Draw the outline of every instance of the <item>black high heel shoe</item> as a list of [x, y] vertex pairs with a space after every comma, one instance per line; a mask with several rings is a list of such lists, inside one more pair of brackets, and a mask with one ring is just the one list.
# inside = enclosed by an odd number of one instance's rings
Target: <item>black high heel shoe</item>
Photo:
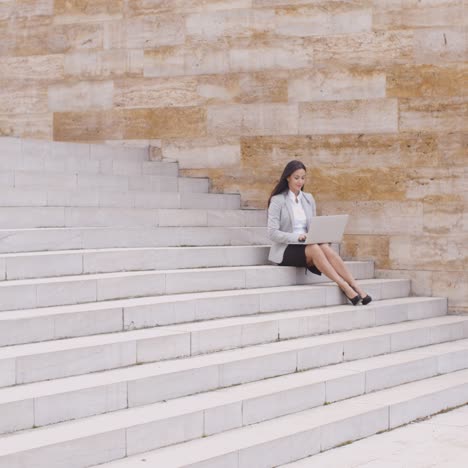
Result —
[[366, 305], [372, 301], [372, 297], [368, 295], [367, 295], [363, 298], [362, 299], [362, 304], [365, 305]]
[[[372, 301], [372, 297], [371, 296], [367, 294], [365, 297], [361, 298], [361, 301], [363, 305], [367, 305], [368, 304]], [[353, 286], [350, 287], [359, 295], [356, 290]]]
[[362, 300], [361, 296], [357, 293], [357, 295], [352, 298], [349, 298], [343, 289], [340, 287], [341, 290], [347, 299], [351, 302], [353, 306], [355, 306]]

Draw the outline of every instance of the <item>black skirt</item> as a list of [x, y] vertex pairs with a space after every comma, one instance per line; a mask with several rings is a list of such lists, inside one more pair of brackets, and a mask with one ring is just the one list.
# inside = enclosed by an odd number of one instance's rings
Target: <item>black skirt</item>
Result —
[[289, 244], [285, 250], [283, 260], [279, 265], [284, 266], [307, 267], [309, 271], [317, 275], [322, 275], [319, 269], [314, 265], [310, 267], [307, 266], [305, 251], [306, 245], [294, 244]]

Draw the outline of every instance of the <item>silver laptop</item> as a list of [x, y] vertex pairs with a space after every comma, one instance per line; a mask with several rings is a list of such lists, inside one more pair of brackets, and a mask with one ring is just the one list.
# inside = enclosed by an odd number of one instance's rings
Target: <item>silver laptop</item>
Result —
[[312, 217], [306, 239], [304, 243], [306, 244], [329, 243], [340, 243], [342, 240], [344, 232], [349, 216], [350, 215], [333, 215], [329, 216], [316, 216]]

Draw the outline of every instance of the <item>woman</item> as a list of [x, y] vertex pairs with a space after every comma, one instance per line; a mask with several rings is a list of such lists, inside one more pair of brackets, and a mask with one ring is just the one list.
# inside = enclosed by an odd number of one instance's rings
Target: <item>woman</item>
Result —
[[350, 302], [355, 306], [360, 302], [365, 305], [373, 299], [361, 289], [340, 256], [331, 249], [330, 244], [313, 244], [305, 245], [299, 243], [305, 241], [311, 217], [316, 215], [316, 207], [314, 197], [309, 193], [303, 192], [306, 174], [306, 168], [302, 162], [294, 160], [287, 164], [278, 183], [271, 193], [268, 205], [268, 233], [272, 243], [270, 251], [269, 260], [280, 265], [288, 266], [305, 267], [310, 271], [319, 275], [323, 273], [337, 284]]

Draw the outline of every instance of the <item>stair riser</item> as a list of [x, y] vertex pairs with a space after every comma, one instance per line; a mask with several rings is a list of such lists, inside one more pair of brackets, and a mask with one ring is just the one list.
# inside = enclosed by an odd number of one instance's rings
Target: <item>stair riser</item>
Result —
[[[322, 383], [312, 383], [306, 387], [300, 386], [292, 386], [288, 389], [243, 403], [243, 413], [235, 418], [243, 424], [250, 424], [320, 405], [387, 388], [437, 375], [468, 368], [468, 350], [464, 349], [439, 355], [424, 354], [424, 348], [419, 359], [359, 372], [342, 371], [342, 375]], [[63, 421], [80, 418], [122, 409], [139, 405], [134, 381], [110, 384], [83, 390], [30, 399], [2, 405], [0, 409], [4, 415], [9, 415], [0, 426], [0, 433], [13, 431], [52, 424]], [[149, 404], [168, 399], [172, 399], [220, 388], [221, 367], [216, 365], [196, 368], [152, 378], [153, 390], [147, 393], [144, 404]], [[229, 421], [229, 417], [219, 419]], [[249, 362], [244, 362], [245, 366], [249, 366]]]
[[238, 228], [207, 226], [201, 227], [115, 228], [102, 228], [88, 229], [84, 228], [56, 229], [36, 229], [26, 230], [10, 229], [0, 232], [0, 253], [26, 252], [31, 251], [82, 249], [141, 247], [203, 246], [242, 245], [268, 245], [272, 242], [268, 238], [265, 227], [250, 227]]
[[148, 162], [149, 158], [149, 151], [147, 146], [142, 148], [120, 145], [98, 144], [94, 144], [27, 139], [21, 139], [13, 137], [0, 137], [0, 159], [3, 165], [9, 164], [13, 167], [17, 167], [18, 163], [23, 163], [27, 167], [33, 167], [36, 169], [42, 169], [46, 163], [50, 162], [57, 163], [60, 161], [64, 163], [76, 161], [125, 162], [129, 163]]
[[148, 249], [112, 252], [90, 252], [86, 253], [76, 252], [66, 254], [21, 256], [0, 258], [0, 280], [10, 280], [86, 274], [107, 273], [123, 271], [137, 271], [194, 268], [263, 265], [268, 264], [268, 247], [246, 247], [235, 248], [227, 247], [192, 249], [164, 249], [152, 250]]
[[[124, 191], [131, 195], [133, 191], [197, 193], [206, 193], [209, 189], [209, 180], [201, 178], [189, 178], [179, 177], [175, 165], [159, 169], [153, 168], [147, 168], [148, 172], [137, 175], [126, 173], [121, 174], [103, 173], [87, 174], [40, 172], [25, 171], [21, 172], [0, 172], [0, 179], [2, 190], [2, 205], [8, 206], [7, 201], [15, 206], [19, 206], [32, 204], [45, 205], [55, 202], [57, 196], [54, 192], [63, 191], [68, 193], [67, 198], [72, 199], [73, 194], [78, 203], [84, 203], [90, 198], [85, 195], [86, 190], [101, 191], [104, 197], [106, 191]], [[30, 201], [35, 196], [34, 200]]]
[[[16, 285], [6, 281], [0, 283], [0, 311], [26, 309], [38, 307], [44, 307], [85, 303], [90, 302], [161, 295], [225, 290], [258, 288], [296, 285], [298, 276], [304, 276], [304, 270], [292, 267], [261, 266], [257, 267], [237, 267], [225, 270], [214, 270], [210, 269], [190, 270], [153, 271], [138, 273], [122, 274], [118, 277], [106, 277], [90, 278], [85, 275], [77, 279], [56, 281], [44, 279], [34, 283]], [[357, 264], [355, 268], [351, 265], [358, 278], [369, 278], [369, 269]], [[315, 278], [307, 274], [307, 281], [325, 281], [326, 278]]]
[[[20, 207], [6, 207], [0, 208], [0, 229], [17, 229], [53, 227], [111, 227], [115, 226], [126, 227], [160, 227], [170, 226], [179, 227], [183, 226], [192, 227], [200, 226], [233, 227], [245, 226], [256, 227], [266, 226], [265, 212], [259, 211], [244, 211], [236, 209], [238, 202], [237, 198], [222, 200], [218, 208], [182, 209], [105, 208], [94, 208], [34, 207], [30, 208]], [[222, 210], [235, 210], [233, 214]]]
[[[0, 192], [0, 207], [18, 207], [17, 212], [22, 213], [26, 212], [26, 208], [35, 207], [63, 207], [128, 208], [156, 209], [160, 208], [175, 209], [219, 209], [236, 210], [240, 209], [240, 196], [236, 194], [194, 193], [178, 192], [176, 187], [170, 187], [171, 191], [165, 192], [147, 192], [131, 191], [84, 189], [80, 191], [67, 191], [57, 190], [48, 192], [44, 191], [4, 190]], [[30, 211], [34, 213], [35, 209]]]
[[[270, 291], [243, 295], [229, 294], [221, 297], [203, 298], [190, 298], [146, 305], [135, 304], [121, 307], [111, 305], [107, 308], [82, 307], [79, 312], [68, 313], [52, 312], [47, 315], [34, 318], [7, 318], [4, 314], [0, 314], [0, 344], [10, 345], [107, 333], [177, 324], [203, 320], [251, 315], [259, 313], [276, 312], [337, 305], [345, 303], [344, 297], [329, 287], [288, 292], [287, 301], [283, 292]], [[365, 286], [375, 300], [405, 297], [409, 288], [409, 282], [399, 281], [399, 288], [388, 284]], [[335, 324], [326, 322], [325, 326], [334, 329], [358, 325], [353, 317], [351, 322], [346, 314]], [[421, 307], [416, 307], [411, 310], [410, 316], [417, 318], [417, 311]], [[304, 331], [317, 328], [317, 322], [313, 321]], [[399, 315], [392, 320], [406, 320]], [[359, 319], [362, 326], [365, 322], [366, 312], [363, 319]], [[423, 309], [422, 316], [427, 315], [427, 309]], [[299, 329], [290, 332], [299, 334]], [[438, 305], [433, 311], [437, 315]], [[300, 324], [300, 330], [306, 325]], [[446, 304], [441, 310], [446, 311]]]
[[74, 174], [83, 175], [138, 175], [143, 174], [172, 175], [177, 172], [178, 167], [176, 163], [170, 162], [127, 160], [123, 160], [108, 158], [99, 160], [97, 159], [88, 159], [73, 155], [63, 156], [58, 156], [34, 157], [36, 156], [9, 158], [0, 153], [0, 172], [22, 176], [25, 174], [30, 174], [35, 173], [39, 174], [64, 175]]
[[[279, 464], [291, 462], [340, 445], [347, 442], [357, 440], [401, 425], [421, 417], [427, 417], [448, 408], [463, 404], [468, 401], [468, 384], [465, 383], [425, 395], [416, 397], [409, 401], [387, 405], [383, 403], [376, 408], [367, 409], [362, 407], [349, 417], [317, 426], [313, 429], [303, 430], [297, 429], [295, 433], [264, 444], [256, 445], [237, 451], [239, 468], [270, 468]], [[18, 454], [2, 457], [0, 461], [0, 468], [21, 468], [25, 466], [32, 466], [39, 468], [62, 468], [64, 463], [71, 468], [80, 468], [121, 458], [127, 455], [137, 454], [152, 449], [202, 437], [204, 433], [204, 415], [210, 421], [209, 412], [197, 411], [186, 417], [181, 416], [158, 422], [112, 431], [93, 437], [89, 437], [22, 452]], [[223, 413], [233, 423], [236, 412], [232, 406]], [[215, 461], [221, 466], [225, 466], [232, 454], [228, 454], [228, 458], [218, 457]], [[220, 418], [214, 411], [213, 418]], [[190, 465], [206, 466], [207, 463]]]

